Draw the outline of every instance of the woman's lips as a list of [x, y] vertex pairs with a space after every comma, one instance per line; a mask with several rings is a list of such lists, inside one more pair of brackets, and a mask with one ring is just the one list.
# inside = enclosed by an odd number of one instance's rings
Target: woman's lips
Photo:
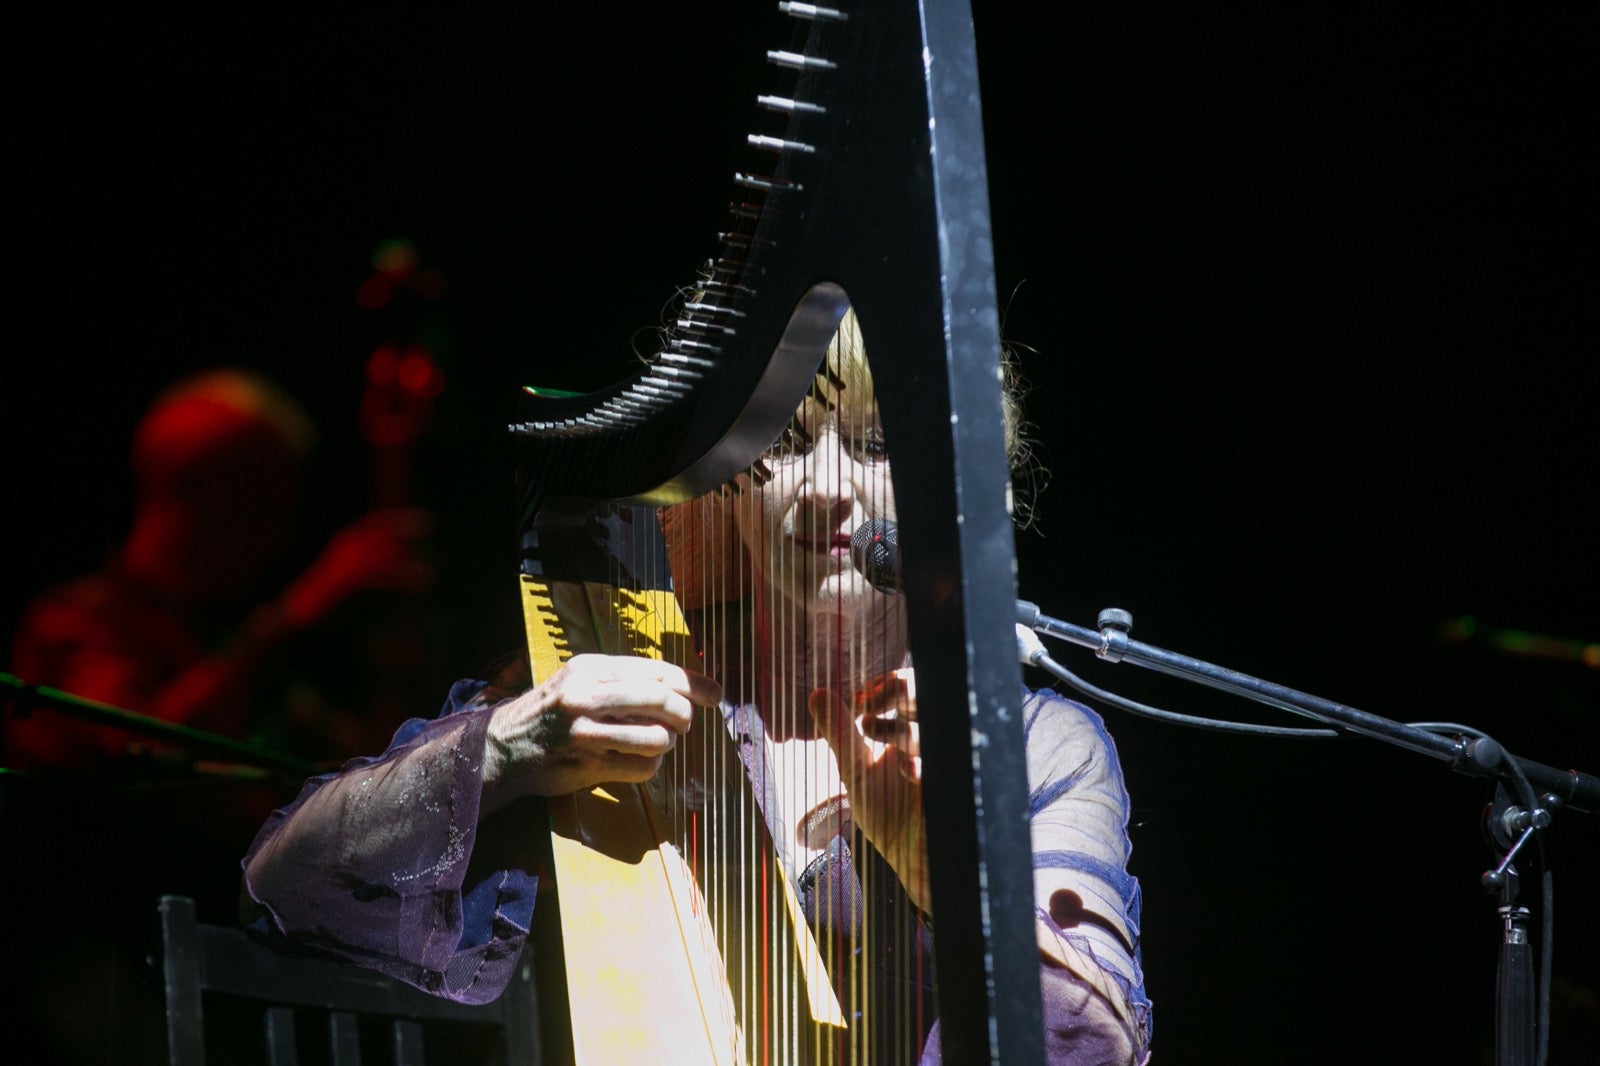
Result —
[[824, 535], [800, 536], [794, 538], [796, 544], [806, 551], [837, 556], [849, 555], [851, 547], [851, 540], [848, 534], [836, 532]]

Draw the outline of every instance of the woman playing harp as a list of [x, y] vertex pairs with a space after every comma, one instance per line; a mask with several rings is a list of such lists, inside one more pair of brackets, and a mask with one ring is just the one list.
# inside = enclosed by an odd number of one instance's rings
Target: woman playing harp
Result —
[[[674, 746], [691, 744], [695, 706], [720, 708], [779, 855], [857, 1033], [845, 1060], [940, 1062], [925, 939], [931, 926], [923, 838], [939, 826], [923, 822], [914, 687], [900, 597], [877, 589], [851, 565], [850, 536], [869, 519], [894, 520], [894, 502], [858, 322], [846, 314], [812, 390], [778, 443], [726, 492], [672, 508], [662, 514], [677, 588], [703, 654], [704, 674], [650, 659], [580, 655], [543, 683], [521, 692], [516, 678], [459, 682], [438, 719], [407, 723], [384, 754], [315, 780], [265, 825], [244, 861], [247, 902], [259, 927], [401, 978], [441, 996], [472, 1002], [492, 1000], [508, 981], [531, 923], [536, 877], [528, 823], [496, 816], [525, 796], [557, 796], [606, 782], [649, 780]], [[1137, 951], [1138, 888], [1127, 872], [1127, 799], [1112, 743], [1095, 713], [1046, 690], [1025, 700], [1046, 1048], [1050, 1063], [1139, 1063], [1146, 1057], [1150, 1017]], [[862, 910], [904, 918], [862, 923]]]

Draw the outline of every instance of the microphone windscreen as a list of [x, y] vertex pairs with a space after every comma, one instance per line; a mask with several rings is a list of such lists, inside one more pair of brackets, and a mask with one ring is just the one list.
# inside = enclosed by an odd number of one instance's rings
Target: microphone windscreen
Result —
[[899, 592], [898, 528], [894, 523], [880, 519], [871, 519], [857, 527], [851, 538], [851, 553], [854, 566], [874, 586], [884, 591]]

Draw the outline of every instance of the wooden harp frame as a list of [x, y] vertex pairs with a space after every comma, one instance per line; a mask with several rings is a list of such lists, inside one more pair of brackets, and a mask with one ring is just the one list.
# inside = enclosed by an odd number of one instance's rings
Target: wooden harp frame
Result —
[[917, 671], [926, 796], [940, 796], [928, 842], [943, 1053], [947, 1063], [1042, 1063], [1043, 1048], [1020, 673], [1015, 642], [1015, 561], [1001, 395], [999, 330], [975, 41], [968, 0], [855, 0], [833, 12], [780, 4], [796, 20], [794, 47], [768, 54], [789, 82], [781, 96], [762, 99], [783, 130], [751, 140], [762, 167], [737, 175], [732, 230], [709, 268], [703, 299], [686, 307], [674, 334], [651, 367], [626, 382], [587, 396], [531, 396], [519, 433], [524, 572], [540, 569], [549, 531], [570, 527], [602, 501], [659, 507], [716, 489], [750, 465], [781, 434], [809, 385], [847, 303], [862, 321], [895, 487], [911, 648]]

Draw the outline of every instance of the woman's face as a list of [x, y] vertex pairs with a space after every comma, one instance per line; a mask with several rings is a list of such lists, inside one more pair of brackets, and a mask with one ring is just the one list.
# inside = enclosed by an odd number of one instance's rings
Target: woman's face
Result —
[[741, 475], [734, 521], [757, 576], [774, 596], [806, 611], [852, 615], [883, 606], [884, 594], [874, 589], [854, 567], [850, 550], [852, 533], [868, 519], [896, 519], [886, 451], [873, 405], [851, 403], [845, 388], [832, 410], [809, 398], [796, 417], [793, 428], [752, 473]]

